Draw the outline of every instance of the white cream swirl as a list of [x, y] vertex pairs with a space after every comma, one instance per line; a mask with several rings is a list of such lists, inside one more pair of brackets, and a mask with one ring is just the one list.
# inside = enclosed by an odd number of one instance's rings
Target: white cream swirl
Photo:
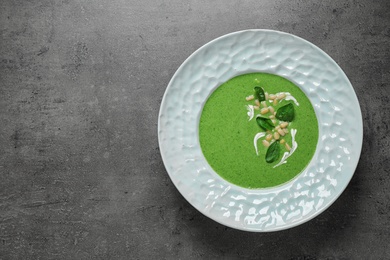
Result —
[[291, 129], [292, 142], [292, 146], [290, 151], [289, 152], [285, 152], [280, 162], [273, 167], [274, 168], [279, 166], [285, 163], [287, 163], [287, 158], [291, 156], [294, 153], [298, 146], [297, 142], [295, 140], [295, 134], [297, 133], [297, 129]]
[[[288, 92], [279, 92], [274, 95], [276, 96], [284, 95], [284, 97], [279, 99], [280, 102], [284, 100], [289, 101], [287, 100], [292, 100], [298, 107], [299, 105], [299, 103], [294, 96], [290, 95], [292, 94]], [[271, 103], [274, 101], [270, 99], [269, 102]]]
[[256, 155], [258, 155], [258, 153], [257, 140], [265, 136], [267, 134], [264, 132], [259, 132], [261, 133], [257, 133], [254, 138], [254, 146], [256, 151]]
[[252, 120], [254, 116], [254, 106], [252, 105], [247, 105], [246, 107], [248, 111], [247, 114], [249, 118], [248, 121]]

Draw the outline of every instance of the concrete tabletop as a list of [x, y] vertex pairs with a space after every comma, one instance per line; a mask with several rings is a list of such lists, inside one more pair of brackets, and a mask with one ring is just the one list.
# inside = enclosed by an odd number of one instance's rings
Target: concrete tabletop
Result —
[[[331, 1], [274, 0], [242, 1], [225, 0], [213, 1], [175, 0], [166, 1], [42, 0], [1, 0], [0, 8], [0, 259], [217, 259], [221, 258], [284, 259], [390, 259], [390, 134], [390, 1], [349, 0]], [[270, 233], [250, 233], [225, 227], [202, 215], [183, 198], [169, 178], [160, 155], [157, 136], [157, 120], [162, 97], [170, 79], [184, 60], [197, 49], [211, 40], [231, 32], [255, 28], [279, 30], [297, 35], [313, 43], [329, 54], [342, 68], [352, 83], [360, 102], [364, 125], [363, 149], [357, 169], [348, 187], [332, 206], [313, 220], [292, 229]]]

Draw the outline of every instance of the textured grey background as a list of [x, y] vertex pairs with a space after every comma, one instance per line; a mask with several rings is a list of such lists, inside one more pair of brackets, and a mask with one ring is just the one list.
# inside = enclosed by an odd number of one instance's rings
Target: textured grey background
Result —
[[[389, 155], [390, 83], [390, 0], [292, 1], [174, 0], [165, 1], [107, 0], [1, 0], [0, 6], [0, 259], [168, 259], [235, 258], [240, 257], [270, 259], [390, 259], [390, 161]], [[351, 183], [338, 200], [325, 212], [310, 222], [289, 230], [272, 233], [248, 233], [227, 228], [205, 217], [186, 202], [169, 179], [160, 157], [157, 136], [157, 122], [159, 106], [168, 82], [181, 63], [194, 51], [209, 41], [226, 33], [251, 28], [275, 29], [295, 34], [312, 42], [329, 54], [340, 65], [352, 82], [360, 102], [364, 123], [364, 141], [361, 159]]]

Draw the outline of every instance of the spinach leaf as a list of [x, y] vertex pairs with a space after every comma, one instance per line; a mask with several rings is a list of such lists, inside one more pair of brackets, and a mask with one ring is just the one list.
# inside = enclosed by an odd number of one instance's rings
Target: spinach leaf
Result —
[[266, 131], [269, 130], [271, 130], [275, 127], [272, 121], [268, 118], [266, 118], [258, 116], [256, 119], [257, 124], [263, 129]]
[[255, 94], [255, 98], [259, 100], [261, 102], [266, 100], [264, 91], [261, 87], [257, 86], [254, 87]]
[[265, 158], [267, 163], [271, 163], [278, 159], [279, 157], [280, 152], [280, 148], [279, 141], [277, 140], [271, 144], [268, 148], [267, 152], [266, 153], [266, 158]]
[[283, 106], [278, 109], [275, 116], [278, 119], [283, 121], [290, 122], [294, 119], [294, 107], [292, 103], [290, 103], [288, 104]]

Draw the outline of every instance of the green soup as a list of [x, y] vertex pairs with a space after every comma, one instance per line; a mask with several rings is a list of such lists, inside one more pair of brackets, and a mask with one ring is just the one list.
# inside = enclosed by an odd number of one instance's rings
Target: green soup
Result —
[[[199, 134], [201, 149], [206, 159], [215, 172], [230, 183], [247, 188], [263, 188], [276, 186], [284, 183], [292, 179], [304, 170], [314, 155], [318, 139], [318, 122], [311, 103], [304, 93], [293, 83], [279, 76], [263, 73], [252, 73], [235, 77], [221, 85], [213, 92], [204, 105], [199, 124]], [[293, 104], [294, 110], [294, 116], [290, 123], [276, 119], [272, 109], [276, 112], [288, 104]], [[258, 103], [254, 99], [247, 101], [254, 92], [254, 86], [260, 86], [269, 98], [257, 107]], [[256, 119], [257, 115], [275, 121], [271, 122], [275, 128], [267, 131], [258, 124]], [[267, 162], [265, 158], [272, 144], [279, 147], [272, 153], [278, 158], [272, 162]], [[253, 118], [249, 120], [251, 111], [255, 112]], [[281, 164], [284, 154], [289, 156]], [[280, 93], [284, 94], [293, 98], [284, 98]], [[293, 138], [294, 132], [296, 145], [294, 147]], [[263, 136], [255, 141], [256, 136]], [[252, 110], [247, 106], [252, 106]], [[255, 142], [257, 146], [256, 152]]]

